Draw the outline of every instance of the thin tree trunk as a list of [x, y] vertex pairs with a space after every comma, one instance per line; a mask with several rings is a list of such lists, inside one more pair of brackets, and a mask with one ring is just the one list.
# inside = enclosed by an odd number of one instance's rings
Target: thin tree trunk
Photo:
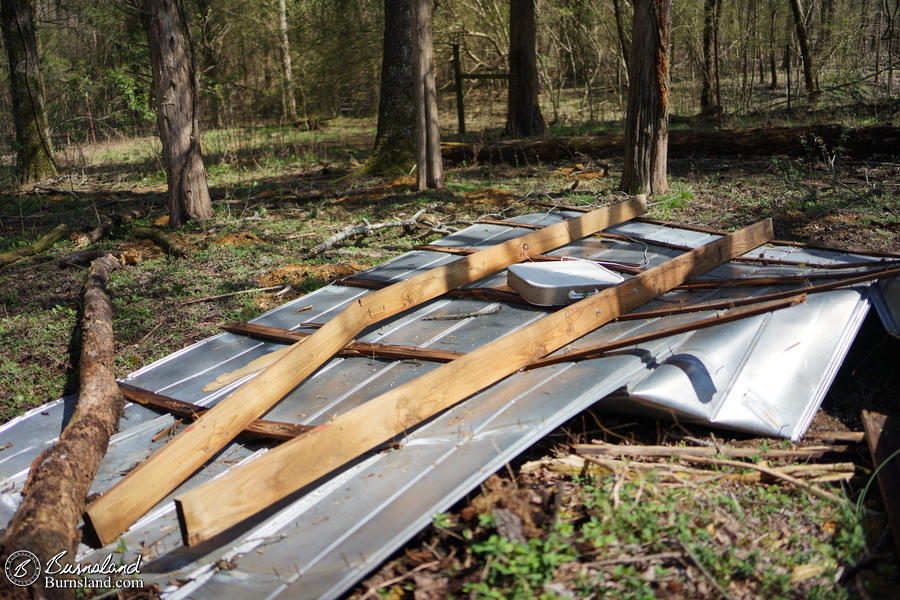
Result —
[[790, 0], [790, 5], [792, 10], [794, 22], [802, 59], [805, 84], [807, 91], [813, 101], [819, 93], [818, 83], [813, 61], [812, 53], [809, 42], [801, 0]]
[[32, 15], [33, 9], [29, 0], [0, 0], [0, 24], [7, 52], [13, 117], [15, 124], [18, 149], [17, 158], [17, 179], [21, 184], [40, 180], [58, 174], [53, 151], [44, 91], [39, 68], [39, 57]]
[[621, 0], [613, 0], [614, 15], [615, 19], [619, 45], [621, 50], [623, 63], [627, 70], [630, 64], [630, 43], [627, 37], [627, 29], [625, 23], [625, 17], [622, 13], [621, 4]]
[[531, 137], [543, 134], [547, 128], [539, 106], [539, 82], [536, 64], [536, 35], [535, 0], [510, 0], [510, 34], [508, 108], [506, 127], [506, 134], [515, 137]]
[[188, 219], [203, 220], [212, 216], [213, 212], [200, 148], [199, 97], [192, 43], [182, 0], [144, 0], [141, 15], [150, 48], [158, 128], [162, 145], [164, 162], [167, 169], [169, 225], [174, 228], [181, 227]]
[[441, 158], [439, 126], [434, 75], [432, 25], [432, 0], [410, 0], [413, 49], [413, 71], [416, 105], [417, 142], [416, 147], [417, 169], [417, 188], [421, 191], [427, 188], [440, 189], [444, 187]]
[[625, 153], [622, 177], [620, 185], [621, 189], [632, 195], [663, 193], [668, 189], [666, 171], [668, 136], [669, 33], [671, 18], [671, 0], [635, 0], [631, 55], [632, 59], [629, 70], [629, 92], [624, 139]]
[[292, 62], [290, 52], [290, 46], [288, 34], [287, 13], [286, 0], [279, 0], [279, 25], [283, 73], [283, 107], [286, 119], [291, 123], [297, 122], [297, 109], [293, 77], [292, 72]]
[[[107, 255], [92, 264], [84, 289], [84, 313], [82, 321], [82, 349], [79, 370], [80, 390], [75, 412], [57, 442], [38, 456], [33, 463], [23, 491], [24, 497], [0, 542], [0, 560], [5, 562], [8, 555], [17, 550], [27, 550], [35, 554], [44, 566], [51, 557], [63, 551], [67, 553], [61, 562], [72, 563], [82, 533], [78, 528], [85, 506], [85, 499], [121, 414], [124, 402], [114, 376], [114, 347], [112, 325], [112, 308], [106, 290], [109, 275], [120, 263], [111, 256]], [[59, 598], [68, 596], [64, 590], [49, 591], [43, 589], [41, 577], [29, 588], [14, 588], [3, 576], [0, 580], [0, 596], [7, 598]]]
[[705, 0], [704, 7], [703, 52], [704, 65], [702, 74], [701, 105], [701, 115], [711, 115], [717, 105], [715, 84], [717, 80], [718, 62], [717, 45], [718, 23], [718, 0]]

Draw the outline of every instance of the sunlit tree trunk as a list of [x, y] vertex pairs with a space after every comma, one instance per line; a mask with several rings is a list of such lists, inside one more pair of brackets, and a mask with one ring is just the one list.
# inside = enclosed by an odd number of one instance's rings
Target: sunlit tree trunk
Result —
[[409, 171], [415, 163], [416, 137], [416, 112], [412, 49], [410, 6], [409, 0], [384, 0], [384, 33], [378, 119], [375, 143], [372, 153], [359, 172], [370, 174], [396, 174]]
[[629, 79], [629, 93], [624, 137], [625, 151], [621, 189], [631, 194], [659, 194], [668, 190], [666, 168], [668, 137], [669, 34], [671, 19], [671, 0], [635, 0]]
[[439, 126], [434, 75], [432, 21], [432, 0], [410, 0], [410, 10], [413, 47], [413, 74], [416, 108], [416, 133], [417, 190], [421, 191], [427, 188], [440, 189], [444, 187], [440, 142]]
[[213, 214], [200, 144], [198, 85], [189, 28], [182, 0], [143, 0], [141, 15], [149, 43], [153, 76], [154, 99], [165, 167], [167, 171], [169, 222], [170, 227], [180, 227], [188, 220], [205, 220]]
[[285, 118], [292, 123], [297, 122], [297, 109], [294, 85], [288, 33], [287, 12], [286, 0], [279, 0], [279, 25], [283, 74], [283, 105]]
[[7, 52], [13, 117], [16, 129], [17, 155], [17, 180], [22, 184], [40, 180], [57, 173], [51, 138], [43, 85], [39, 69], [39, 59], [32, 15], [33, 9], [29, 0], [0, 0], [0, 23]]
[[536, 35], [535, 4], [534, 0], [510, 0], [510, 40], [509, 65], [508, 109], [506, 127], [506, 134], [515, 137], [528, 137], [541, 135], [547, 128], [538, 103], [539, 83], [536, 61]]

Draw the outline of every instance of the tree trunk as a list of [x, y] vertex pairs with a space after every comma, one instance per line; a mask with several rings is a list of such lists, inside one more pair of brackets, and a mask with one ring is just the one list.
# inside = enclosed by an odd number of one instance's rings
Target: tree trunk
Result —
[[666, 173], [668, 134], [669, 32], [671, 17], [671, 0], [635, 0], [631, 55], [632, 61], [629, 67], [629, 93], [625, 131], [625, 154], [620, 188], [631, 195], [664, 193], [668, 189]]
[[704, 7], [703, 54], [704, 63], [703, 67], [701, 97], [700, 102], [702, 115], [713, 115], [718, 104], [716, 84], [718, 79], [718, 57], [717, 48], [719, 0], [705, 0]]
[[808, 37], [803, 10], [801, 4], [801, 0], [790, 0], [790, 5], [792, 10], [794, 22], [803, 64], [804, 77], [806, 89], [812, 100], [820, 93], [811, 50]]
[[416, 132], [417, 188], [420, 192], [426, 188], [441, 189], [444, 185], [442, 171], [439, 127], [434, 76], [432, 22], [432, 0], [410, 0], [413, 50], [413, 73], [416, 107]]
[[543, 134], [547, 128], [538, 103], [539, 82], [536, 64], [536, 37], [535, 0], [510, 0], [510, 30], [508, 112], [505, 133], [513, 137], [531, 137]]
[[[111, 256], [107, 255], [92, 264], [84, 290], [84, 313], [82, 321], [82, 349], [79, 370], [80, 385], [78, 402], [74, 414], [56, 443], [37, 457], [33, 463], [23, 490], [24, 498], [9, 525], [0, 544], [0, 561], [5, 562], [9, 554], [17, 550], [27, 550], [35, 554], [43, 565], [52, 557], [63, 551], [67, 552], [62, 562], [72, 563], [82, 533], [78, 528], [85, 506], [85, 498], [107, 448], [110, 437], [115, 431], [124, 405], [114, 374], [114, 347], [112, 327], [112, 309], [106, 290], [109, 274], [120, 264]], [[69, 594], [44, 590], [41, 577], [31, 587], [13, 587], [5, 576], [0, 581], [0, 596], [12, 598], [65, 597]]]
[[613, 0], [614, 15], [616, 24], [617, 34], [619, 44], [622, 55], [622, 60], [626, 70], [630, 64], [630, 43], [627, 37], [627, 29], [621, 7], [621, 0]]
[[283, 108], [285, 117], [289, 123], [295, 123], [297, 120], [297, 109], [292, 70], [292, 65], [288, 32], [286, 0], [279, 0], [279, 24], [281, 51], [283, 74], [283, 86], [282, 90], [283, 98]]
[[182, 0], [143, 0], [141, 15], [149, 43], [153, 75], [154, 97], [157, 110], [157, 121], [167, 173], [168, 193], [169, 225], [174, 228], [181, 227], [188, 219], [203, 220], [211, 217], [213, 213], [200, 146], [199, 109], [198, 85], [189, 28]]
[[39, 69], [39, 58], [32, 16], [33, 9], [29, 0], [0, 0], [0, 24], [7, 52], [13, 116], [16, 130], [16, 141], [18, 146], [16, 175], [19, 183], [35, 182], [58, 173], [53, 151], [43, 85]]
[[371, 155], [357, 173], [364, 174], [398, 174], [408, 172], [415, 163], [416, 139], [416, 99], [413, 74], [412, 37], [409, 0], [384, 0], [384, 33], [378, 120], [375, 144]]

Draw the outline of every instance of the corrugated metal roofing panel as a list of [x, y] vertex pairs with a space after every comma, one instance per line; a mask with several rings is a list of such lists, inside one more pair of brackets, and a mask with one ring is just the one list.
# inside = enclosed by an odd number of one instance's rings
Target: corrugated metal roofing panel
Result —
[[[672, 412], [703, 422], [781, 437], [800, 437], [821, 401], [869, 306], [869, 288], [865, 286], [813, 295], [804, 304], [757, 317], [644, 343], [596, 358], [518, 373], [412, 430], [397, 447], [372, 452], [251, 520], [242, 529], [195, 549], [182, 548], [173, 506], [168, 499], [134, 525], [122, 538], [127, 560], [139, 553], [145, 555], [144, 577], [162, 583], [169, 598], [336, 598], [445, 509], [516, 455], [571, 417], [605, 397], [600, 407], [659, 413]], [[481, 298], [438, 298], [365, 330], [359, 340], [469, 351], [545, 315], [546, 309]], [[320, 424], [396, 385], [437, 367], [431, 363], [354, 357], [331, 359], [269, 412], [266, 418], [305, 424]], [[206, 395], [202, 388], [213, 379], [283, 345], [226, 333], [205, 340], [130, 375], [129, 383], [190, 402], [211, 406], [241, 382]], [[717, 235], [643, 222], [628, 222], [609, 231], [629, 239], [592, 238], [574, 243], [552, 254], [647, 266], [659, 264], [681, 252], [653, 242], [699, 246]], [[0, 428], [13, 447], [0, 453], [0, 517], [5, 523], [12, 516], [29, 463], [60, 431], [75, 402], [70, 397], [31, 412]], [[132, 404], [112, 442], [92, 491], [102, 492], [166, 441], [152, 439], [175, 419]], [[870, 260], [849, 254], [775, 245], [752, 252], [754, 257], [797, 261], [796, 266], [732, 262], [712, 270], [705, 278], [814, 273], [817, 265]], [[312, 332], [303, 322], [322, 323], [368, 290], [333, 284], [261, 316], [254, 323]], [[708, 311], [611, 323], [572, 344], [571, 350], [708, 317]], [[421, 251], [405, 254], [360, 275], [374, 281], [393, 282], [455, 259], [441, 252]], [[266, 443], [237, 439], [220, 452], [172, 495], [178, 494], [266, 451]], [[643, 307], [654, 308], [757, 296], [785, 288], [731, 287], [717, 289], [673, 291]], [[522, 234], [521, 228], [478, 224], [437, 242], [449, 246], [483, 248]], [[877, 290], [883, 304], [898, 315], [896, 282], [884, 282]], [[547, 211], [518, 218], [521, 222], [546, 225], [571, 215]], [[428, 320], [433, 316], [490, 311], [498, 306], [500, 311], [456, 321]], [[500, 272], [467, 287], [503, 286], [506, 274]], [[81, 558], [102, 557], [112, 550], [82, 548]], [[216, 566], [220, 558], [236, 563], [232, 570]], [[174, 579], [185, 584], [166, 587]]]

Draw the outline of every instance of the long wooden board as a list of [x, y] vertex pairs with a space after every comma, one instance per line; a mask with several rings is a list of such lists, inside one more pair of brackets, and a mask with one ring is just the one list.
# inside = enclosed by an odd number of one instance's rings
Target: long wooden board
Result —
[[185, 544], [195, 545], [233, 526], [371, 449], [608, 322], [620, 314], [651, 300], [689, 278], [694, 277], [731, 258], [752, 250], [773, 237], [772, 220], [765, 220], [670, 260], [663, 264], [541, 319], [392, 390], [271, 451], [243, 467], [234, 469], [220, 477], [175, 498]]
[[364, 328], [463, 285], [516, 263], [532, 253], [542, 253], [628, 220], [646, 211], [646, 197], [638, 196], [491, 247], [443, 266], [425, 272], [357, 299], [306, 340], [296, 344], [277, 361], [221, 401], [87, 507], [84, 522], [103, 546], [110, 543], [140, 517], [164, 498], [253, 421], [264, 413], [347, 344]]

